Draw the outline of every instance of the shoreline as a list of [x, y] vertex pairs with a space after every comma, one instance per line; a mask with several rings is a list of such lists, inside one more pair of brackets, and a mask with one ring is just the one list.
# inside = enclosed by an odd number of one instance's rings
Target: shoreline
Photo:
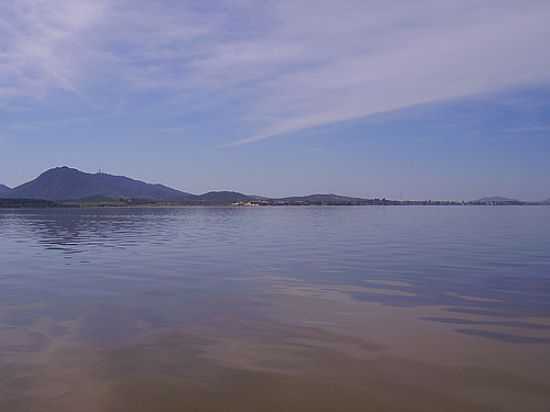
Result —
[[482, 208], [489, 207], [549, 207], [549, 204], [539, 203], [511, 204], [488, 205], [486, 204], [410, 204], [278, 204], [256, 205], [211, 204], [146, 204], [124, 205], [103, 204], [89, 205], [67, 204], [43, 205], [15, 205], [3, 206], [0, 200], [0, 210], [33, 210], [56, 209], [164, 209], [187, 208], [243, 208], [247, 209], [262, 208], [294, 208], [299, 207], [303, 208], [314, 207], [411, 207], [478, 207]]

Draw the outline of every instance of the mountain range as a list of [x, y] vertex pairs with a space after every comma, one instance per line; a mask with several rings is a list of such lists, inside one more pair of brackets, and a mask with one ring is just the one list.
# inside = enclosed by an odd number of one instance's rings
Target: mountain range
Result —
[[65, 201], [104, 201], [110, 199], [136, 199], [146, 201], [184, 202], [211, 203], [229, 203], [257, 199], [257, 196], [248, 196], [238, 192], [224, 191], [209, 192], [201, 195], [196, 195], [178, 190], [159, 184], [152, 184], [122, 176], [117, 176], [104, 173], [88, 173], [64, 166], [47, 170], [35, 179], [11, 189], [6, 186], [0, 186], [0, 197], [16, 199], [36, 199], [60, 202]]
[[273, 199], [231, 191], [212, 191], [198, 195], [178, 190], [159, 184], [152, 184], [122, 176], [117, 176], [104, 173], [88, 173], [64, 166], [47, 170], [36, 178], [12, 189], [2, 186], [0, 197], [4, 199], [4, 203], [12, 206], [13, 202], [7, 204], [5, 199], [30, 201], [35, 200], [63, 203], [98, 204], [122, 205], [149, 202], [167, 202], [185, 204], [211, 205], [220, 204], [245, 203], [284, 205], [324, 204], [328, 205], [347, 204], [372, 204], [371, 200], [328, 194], [321, 194]]
[[[102, 203], [117, 202], [122, 204], [140, 202], [169, 202], [189, 204], [212, 204], [251, 203], [263, 205], [413, 205], [441, 205], [464, 204], [461, 202], [433, 201], [395, 201], [383, 199], [366, 199], [329, 194], [318, 194], [280, 198], [276, 199], [244, 194], [232, 191], [213, 191], [198, 195], [178, 190], [159, 184], [152, 184], [122, 176], [117, 176], [104, 173], [88, 173], [64, 166], [47, 170], [36, 178], [12, 189], [4, 185], [0, 185], [0, 199], [19, 199], [58, 202]], [[523, 202], [518, 200], [495, 196], [480, 199], [466, 204], [481, 205], [500, 205], [533, 204], [537, 202]], [[546, 201], [537, 204], [550, 204], [550, 198]]]

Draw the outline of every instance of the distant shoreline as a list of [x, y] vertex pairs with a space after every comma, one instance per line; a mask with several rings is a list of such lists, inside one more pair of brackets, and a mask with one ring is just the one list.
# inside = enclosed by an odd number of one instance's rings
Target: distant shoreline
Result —
[[400, 201], [379, 199], [351, 202], [329, 202], [293, 201], [286, 201], [266, 199], [256, 201], [234, 202], [229, 203], [225, 202], [169, 202], [123, 199], [97, 202], [61, 201], [57, 202], [37, 199], [0, 199], [0, 209], [92, 209], [107, 208], [111, 209], [132, 208], [203, 208], [216, 207], [239, 208], [286, 207], [314, 207], [373, 206], [416, 207], [459, 207], [476, 206], [480, 207], [523, 206], [550, 206], [548, 203], [526, 202], [464, 202], [442, 201]]

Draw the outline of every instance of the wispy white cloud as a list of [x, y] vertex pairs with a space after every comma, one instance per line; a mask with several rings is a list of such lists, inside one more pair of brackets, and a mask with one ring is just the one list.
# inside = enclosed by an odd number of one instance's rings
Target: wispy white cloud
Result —
[[[492, 91], [505, 88], [550, 80], [550, 74], [546, 69], [550, 63], [550, 52], [544, 43], [550, 34], [550, 27], [545, 23], [550, 16], [550, 7], [542, 3], [524, 7], [498, 7], [488, 8], [435, 7], [431, 9], [429, 3], [415, 2], [417, 9], [404, 8], [388, 15], [385, 8], [371, 9], [375, 17], [372, 25], [356, 26], [357, 33], [344, 32], [340, 39], [328, 39], [327, 43], [317, 44], [308, 37], [306, 41], [314, 43], [310, 47], [318, 49], [314, 56], [326, 55], [327, 59], [316, 64], [286, 73], [263, 85], [264, 92], [255, 111], [256, 116], [266, 116], [267, 125], [251, 136], [233, 143], [237, 145], [254, 142], [285, 133], [326, 123], [345, 120], [417, 104]], [[350, 14], [369, 15], [369, 4], [359, 10], [350, 10]], [[362, 39], [362, 43], [350, 47], [346, 40]], [[330, 25], [330, 14], [326, 12], [327, 21], [314, 28]], [[344, 27], [346, 19], [336, 21]], [[313, 35], [313, 39], [324, 38]]]
[[34, 0], [20, 0], [16, 2], [3, 2], [0, 6], [0, 84], [0, 96], [19, 96], [44, 97], [53, 87], [73, 92], [78, 92], [78, 84], [81, 80], [82, 68], [85, 64], [89, 50], [81, 45], [88, 32], [101, 17], [104, 5], [101, 0], [81, 2]]
[[[0, 5], [0, 99], [17, 97], [47, 98], [50, 92], [60, 89], [101, 100], [101, 85], [114, 89], [124, 101], [143, 91], [154, 91], [168, 97], [185, 96], [185, 101], [209, 111], [203, 96], [212, 95], [238, 98], [243, 106], [240, 129], [248, 134], [228, 145], [240, 145], [307, 128], [418, 104], [525, 85], [550, 82], [550, 49], [546, 44], [550, 34], [550, 3], [544, 0], [512, 1], [449, 0], [387, 1], [348, 0], [339, 2], [328, 0], [232, 1], [198, 2], [194, 1], [64, 0], [21, 0]], [[219, 111], [217, 106], [210, 114], [215, 122]]]

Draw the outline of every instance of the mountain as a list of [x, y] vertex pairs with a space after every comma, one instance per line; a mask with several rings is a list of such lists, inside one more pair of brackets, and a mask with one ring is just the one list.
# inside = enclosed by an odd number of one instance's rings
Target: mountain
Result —
[[53, 201], [74, 200], [96, 197], [117, 198], [142, 199], [161, 201], [183, 201], [196, 199], [195, 195], [183, 192], [158, 184], [151, 184], [121, 176], [117, 176], [101, 173], [91, 174], [67, 167], [59, 167], [48, 170], [35, 179], [11, 190], [9, 194], [11, 198], [40, 199]]
[[10, 195], [11, 189], [7, 186], [0, 184], [0, 197], [6, 197]]

